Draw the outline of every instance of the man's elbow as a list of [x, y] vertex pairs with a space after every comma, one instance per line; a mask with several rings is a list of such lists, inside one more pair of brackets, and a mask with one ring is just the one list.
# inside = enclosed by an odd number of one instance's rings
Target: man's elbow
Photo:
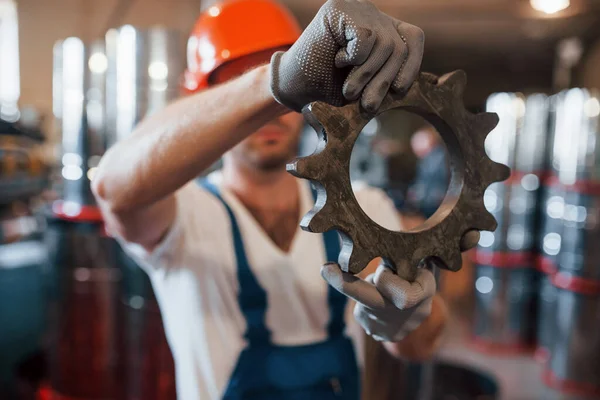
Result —
[[91, 189], [97, 203], [105, 203], [107, 198], [106, 195], [106, 190], [104, 177], [100, 173], [96, 173], [96, 175], [91, 182]]
[[384, 345], [388, 352], [395, 357], [409, 361], [420, 362], [425, 361], [434, 356], [441, 344], [444, 331], [447, 324], [448, 312], [445, 304], [442, 298], [438, 295], [433, 297], [431, 314], [418, 328], [409, 334], [399, 342], [385, 342]]
[[91, 183], [91, 189], [94, 196], [103, 213], [110, 213], [116, 215], [121, 215], [131, 211], [132, 207], [127, 200], [127, 197], [122, 190], [126, 187], [120, 188], [116, 182], [118, 178], [111, 171], [110, 149], [102, 160]]
[[127, 241], [135, 241], [137, 238], [137, 233], [134, 229], [128, 228], [128, 224], [126, 223], [127, 207], [118, 200], [118, 196], [110, 191], [109, 173], [100, 165], [96, 174], [91, 182], [91, 190], [95, 198], [97, 204], [102, 214], [107, 231], [113, 236], [120, 237]]

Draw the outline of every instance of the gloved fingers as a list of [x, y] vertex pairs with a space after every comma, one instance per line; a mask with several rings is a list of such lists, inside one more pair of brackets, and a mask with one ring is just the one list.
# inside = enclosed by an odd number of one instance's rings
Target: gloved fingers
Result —
[[424, 32], [416, 26], [406, 23], [398, 21], [397, 24], [397, 29], [408, 49], [408, 55], [404, 64], [392, 84], [392, 90], [399, 92], [407, 92], [413, 82], [417, 77], [420, 69], [424, 50]]
[[420, 269], [414, 282], [409, 282], [401, 278], [386, 267], [382, 265], [377, 269], [374, 279], [375, 286], [380, 293], [388, 300], [392, 302], [398, 309], [405, 310], [416, 306], [423, 301], [432, 297], [436, 291], [436, 283], [434, 275], [428, 270], [423, 268]]
[[362, 94], [361, 99], [362, 106], [367, 110], [373, 112], [379, 109], [383, 100], [387, 94], [393, 81], [398, 74], [408, 54], [408, 50], [402, 41], [399, 45], [394, 47], [394, 50], [386, 62], [380, 70], [367, 85]]
[[345, 37], [347, 41], [346, 45], [340, 48], [336, 54], [335, 61], [335, 66], [338, 68], [343, 68], [349, 66], [357, 66], [362, 64], [367, 60], [373, 49], [376, 40], [376, 36], [371, 29], [360, 27], [356, 28], [348, 24], [345, 30]]
[[428, 299], [417, 307], [410, 310], [403, 311], [398, 309], [394, 312], [383, 313], [379, 312], [374, 312], [367, 308], [359, 304], [355, 305], [354, 314], [355, 319], [367, 333], [375, 339], [381, 341], [399, 341], [415, 330], [428, 318], [431, 313], [432, 305], [432, 299]]
[[393, 330], [386, 326], [385, 327], [385, 322], [375, 317], [370, 311], [370, 309], [359, 303], [354, 307], [353, 314], [355, 319], [368, 335], [387, 336], [383, 332], [389, 331]]
[[358, 303], [353, 310], [354, 318], [365, 331], [369, 335], [374, 339], [378, 341], [399, 341], [418, 326], [424, 320], [419, 317], [419, 320], [412, 321], [412, 313], [397, 310], [394, 312], [376, 312]]
[[341, 293], [368, 307], [375, 309], [382, 309], [386, 306], [386, 301], [382, 295], [373, 285], [351, 274], [343, 272], [337, 263], [328, 263], [323, 266], [321, 270], [321, 275], [330, 285]]
[[341, 92], [348, 101], [353, 101], [359, 98], [365, 87], [379, 71], [393, 53], [395, 45], [394, 41], [388, 38], [379, 36], [376, 40], [370, 55], [364, 63], [353, 68], [348, 75], [345, 81]]
[[423, 302], [417, 307], [412, 310], [412, 312], [403, 325], [401, 334], [395, 335], [393, 340], [401, 340], [405, 336], [414, 331], [431, 315], [432, 305], [432, 299], [430, 298]]

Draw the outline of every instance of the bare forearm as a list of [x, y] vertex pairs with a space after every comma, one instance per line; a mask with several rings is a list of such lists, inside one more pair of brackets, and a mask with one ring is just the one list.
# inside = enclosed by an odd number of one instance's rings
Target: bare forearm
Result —
[[153, 204], [176, 190], [195, 177], [212, 164], [225, 152], [272, 118], [285, 112], [285, 108], [276, 103], [269, 91], [269, 66], [262, 66], [229, 83], [181, 100], [173, 104], [139, 124], [130, 137], [114, 146], [104, 157], [98, 170], [94, 184], [95, 194], [114, 212], [133, 211]]

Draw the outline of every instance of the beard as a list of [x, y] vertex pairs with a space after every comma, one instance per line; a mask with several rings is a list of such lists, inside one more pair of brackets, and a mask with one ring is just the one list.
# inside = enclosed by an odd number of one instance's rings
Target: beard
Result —
[[277, 156], [273, 156], [266, 158], [261, 159], [255, 163], [256, 167], [260, 170], [267, 172], [285, 168], [286, 164], [295, 156], [290, 154], [285, 156], [281, 155]]
[[255, 136], [251, 136], [240, 143], [230, 151], [231, 157], [235, 160], [237, 164], [242, 165], [249, 169], [267, 172], [284, 169], [287, 163], [297, 156], [300, 142], [300, 130], [295, 131], [288, 131], [280, 136], [273, 137]]
[[256, 143], [251, 141], [242, 146], [238, 155], [244, 162], [248, 166], [254, 169], [267, 172], [285, 168], [286, 164], [294, 158], [298, 154], [299, 144], [298, 138], [286, 138], [286, 140], [278, 143], [273, 143], [269, 141]]

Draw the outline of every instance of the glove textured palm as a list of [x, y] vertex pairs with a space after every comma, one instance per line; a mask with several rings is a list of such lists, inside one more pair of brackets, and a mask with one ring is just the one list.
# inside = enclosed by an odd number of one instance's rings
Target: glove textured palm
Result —
[[400, 92], [408, 90], [418, 73], [423, 55], [424, 33], [420, 28], [395, 19], [381, 12], [370, 1], [348, 0], [329, 0], [322, 7], [298, 40], [288, 51], [274, 53], [271, 62], [271, 88], [273, 95], [278, 102], [296, 111], [301, 111], [304, 105], [314, 101], [323, 101], [337, 107], [361, 97], [361, 104], [368, 111], [375, 112], [390, 89]]
[[321, 271], [322, 275], [327, 282], [343, 294], [355, 300], [354, 317], [366, 332], [376, 340], [397, 342], [413, 331], [430, 315], [432, 306], [432, 298], [436, 290], [436, 283], [433, 275], [428, 269], [421, 269], [413, 283], [409, 282], [399, 277], [386, 267], [382, 265], [378, 267], [376, 273], [369, 275], [364, 281], [353, 275], [342, 271], [337, 264], [326, 264]]

